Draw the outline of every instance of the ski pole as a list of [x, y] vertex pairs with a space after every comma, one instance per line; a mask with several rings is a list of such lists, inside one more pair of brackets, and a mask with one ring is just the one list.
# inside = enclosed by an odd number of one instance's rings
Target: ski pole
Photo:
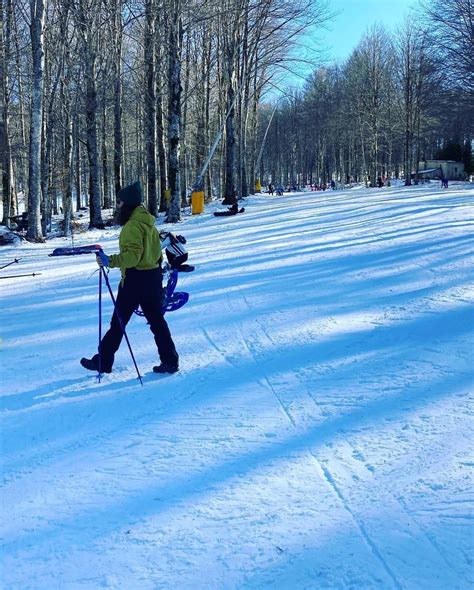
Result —
[[5, 276], [0, 276], [0, 279], [5, 279], [16, 278], [34, 276], [40, 275], [43, 273], [32, 273], [28, 274], [13, 275]]
[[100, 347], [102, 336], [102, 273], [99, 273], [99, 332], [98, 361], [98, 365], [99, 369], [98, 374], [99, 384], [101, 381], [101, 372], [102, 362], [101, 347]]
[[20, 259], [14, 259], [13, 261], [0, 267], [0, 271], [1, 270], [8, 267], [9, 266], [15, 263], [18, 263]]
[[137, 372], [138, 377], [143, 387], [142, 377], [138, 368], [126, 331], [125, 327], [118, 311], [115, 297], [114, 297], [107, 274], [105, 271], [104, 267], [100, 266], [103, 275], [113, 303], [114, 305], [114, 310], [120, 325], [128, 346], [133, 362]]

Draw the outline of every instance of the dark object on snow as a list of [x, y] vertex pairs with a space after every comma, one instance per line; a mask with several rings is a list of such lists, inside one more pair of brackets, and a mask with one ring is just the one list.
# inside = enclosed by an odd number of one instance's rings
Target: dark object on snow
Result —
[[227, 211], [218, 211], [214, 212], [214, 216], [230, 216], [245, 212], [245, 208], [238, 209], [238, 205], [235, 202], [232, 206], [227, 209]]
[[176, 269], [180, 272], [192, 272], [195, 270], [195, 266], [187, 264], [182, 264], [176, 267]]
[[98, 244], [92, 244], [94, 245], [89, 245], [74, 247], [61, 247], [54, 249], [52, 253], [47, 256], [62, 256], [79, 255], [92, 253], [96, 253], [102, 250], [102, 246]]
[[4, 276], [0, 276], [0, 279], [7, 279], [24, 277], [35, 276], [42, 274], [43, 273], [31, 273], [27, 274], [16, 275]]
[[22, 259], [14, 259], [13, 261], [4, 265], [0, 267], [0, 270], [2, 270], [13, 264], [18, 263], [20, 262], [18, 261]]
[[179, 366], [177, 365], [171, 365], [162, 363], [158, 366], [154, 366], [153, 368], [153, 372], [159, 374], [164, 374], [166, 373], [171, 374], [175, 373], [179, 371]]
[[18, 231], [26, 231], [28, 228], [28, 214], [29, 213], [25, 212], [19, 215], [9, 217], [9, 219], [13, 221], [16, 225]]
[[448, 178], [442, 177], [441, 180], [441, 187], [444, 188], [448, 188]]
[[23, 239], [21, 235], [11, 230], [5, 226], [0, 226], [0, 245], [8, 245]]
[[109, 368], [99, 367], [99, 355], [95, 355], [90, 359], [84, 358], [86, 357], [81, 358], [80, 363], [85, 369], [96, 372], [103, 373], [111, 373], [113, 369]]

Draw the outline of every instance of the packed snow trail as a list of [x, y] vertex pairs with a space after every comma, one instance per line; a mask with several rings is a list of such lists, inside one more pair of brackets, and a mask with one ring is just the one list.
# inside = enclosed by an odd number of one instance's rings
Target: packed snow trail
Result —
[[[141, 388], [124, 342], [112, 373], [98, 381], [79, 366], [79, 358], [92, 354], [97, 346], [97, 277], [94, 256], [47, 258], [54, 247], [69, 246], [67, 239], [0, 249], [0, 266], [18, 256], [22, 273], [41, 271], [41, 277], [1, 280], [2, 374], [2, 552], [1, 587], [8, 590], [95, 589], [330, 589], [466, 590], [472, 587], [473, 513], [472, 405], [473, 295], [473, 188], [459, 184], [446, 191], [431, 187], [376, 189], [247, 198], [243, 216], [213, 218], [213, 206], [204, 215], [186, 218], [174, 231], [185, 235], [195, 273], [180, 275], [179, 288], [191, 293], [188, 305], [167, 317], [181, 357], [181, 372], [161, 378], [150, 371], [157, 360], [152, 336], [143, 318], [134, 318], [127, 329], [145, 384]], [[76, 236], [76, 244], [100, 242], [109, 253], [117, 251], [117, 229]], [[104, 297], [104, 317], [109, 318], [113, 309]], [[109, 274], [116, 289], [119, 272]]]

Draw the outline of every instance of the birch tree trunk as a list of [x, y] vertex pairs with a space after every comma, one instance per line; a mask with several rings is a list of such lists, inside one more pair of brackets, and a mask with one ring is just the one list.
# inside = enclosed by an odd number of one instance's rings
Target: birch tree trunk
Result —
[[162, 89], [160, 87], [157, 94], [157, 109], [156, 113], [157, 121], [157, 143], [160, 180], [160, 197], [159, 210], [163, 211], [167, 210], [166, 193], [168, 182], [167, 165], [165, 139], [165, 121], [163, 105]]
[[29, 183], [28, 222], [27, 238], [31, 241], [44, 241], [41, 224], [41, 215], [40, 211], [41, 201], [41, 157], [43, 102], [44, 49], [43, 41], [45, 18], [46, 0], [30, 0], [30, 30], [32, 53], [32, 73], [30, 137]]
[[146, 84], [144, 118], [144, 124], [146, 151], [147, 171], [147, 183], [148, 205], [149, 210], [152, 215], [156, 216], [158, 212], [157, 199], [156, 142], [156, 105], [155, 56], [155, 19], [156, 9], [154, 0], [146, 0], [145, 7], [145, 27], [144, 50]]
[[[210, 113], [211, 91], [211, 49], [212, 51], [211, 34], [208, 30], [206, 37], [205, 48], [206, 46], [205, 63], [206, 72], [205, 91], [204, 126], [205, 132], [206, 150], [209, 150], [210, 146]], [[211, 165], [209, 165], [205, 176], [206, 180], [204, 185], [205, 195], [206, 199], [210, 201], [212, 198], [212, 176]]]
[[86, 118], [86, 139], [89, 168], [89, 201], [90, 215], [89, 228], [103, 228], [104, 226], [101, 214], [101, 195], [99, 175], [99, 163], [97, 133], [97, 108], [96, 69], [96, 36], [95, 25], [92, 21], [98, 16], [94, 13], [98, 10], [98, 5], [88, 6], [84, 5], [86, 0], [78, 0], [77, 23], [81, 36], [84, 65], [84, 73], [86, 84], [85, 112]]
[[76, 206], [76, 210], [79, 211], [82, 206], [82, 201], [81, 196], [82, 192], [81, 171], [81, 145], [80, 136], [79, 121], [79, 117], [77, 113], [75, 113], [73, 127], [74, 158], [74, 166], [75, 172], [74, 176], [75, 180]]
[[[28, 182], [28, 150], [26, 134], [25, 113], [24, 103], [25, 103], [23, 87], [21, 62], [20, 47], [17, 19], [13, 14], [13, 20], [15, 47], [15, 55], [18, 91], [18, 110], [20, 129], [20, 141], [19, 172], [19, 184], [18, 188], [22, 191], [25, 204], [27, 202]], [[14, 202], [15, 206], [15, 210], [18, 214], [18, 193], [16, 193]]]
[[[164, 68], [163, 51], [160, 43], [156, 43], [155, 49], [156, 51], [156, 66], [157, 70], [156, 81], [156, 138], [158, 155], [159, 173], [160, 180], [159, 191], [159, 211], [163, 212], [167, 210], [168, 206], [166, 199], [166, 191], [168, 187], [168, 177], [166, 151], [165, 115], [163, 106], [165, 85], [160, 74]], [[158, 22], [157, 33], [163, 36], [165, 35], [164, 19], [160, 18]]]
[[[4, 129], [4, 140], [1, 153], [2, 153], [3, 169], [2, 179], [3, 191], [3, 223], [9, 225], [9, 217], [18, 214], [16, 203], [15, 187], [12, 157], [11, 152], [10, 127], [10, 109], [9, 80], [8, 71], [10, 60], [12, 35], [13, 13], [13, 8], [11, 0], [7, 0], [6, 30], [2, 45], [2, 71], [3, 81], [0, 85], [0, 91], [2, 92], [4, 100], [4, 106], [2, 118]], [[2, 16], [2, 28], [3, 26], [3, 14]]]
[[70, 111], [70, 101], [68, 93], [67, 82], [63, 81], [62, 97], [64, 128], [64, 148], [63, 171], [62, 185], [63, 199], [64, 229], [64, 235], [67, 236], [71, 235], [72, 205], [73, 172], [72, 161], [72, 119]]
[[0, 149], [1, 157], [0, 161], [1, 169], [1, 184], [0, 188], [2, 192], [1, 197], [3, 208], [3, 224], [9, 226], [10, 221], [9, 217], [15, 213], [12, 210], [12, 175], [11, 154], [9, 132], [9, 114], [8, 75], [8, 56], [9, 52], [8, 47], [10, 43], [10, 32], [8, 24], [9, 17], [7, 17], [6, 33], [4, 37], [4, 25], [3, 2], [0, 2], [0, 93], [0, 108], [1, 112], [0, 117]]
[[86, 96], [86, 133], [90, 180], [90, 217], [89, 228], [103, 228], [103, 223], [101, 215], [101, 196], [99, 176], [99, 164], [97, 140], [97, 94], [95, 80], [95, 58], [90, 55], [86, 69], [86, 83], [87, 87]]
[[[226, 95], [226, 104], [224, 116], [226, 119], [225, 130], [226, 134], [225, 155], [225, 183], [223, 204], [233, 204], [237, 202], [235, 161], [236, 151], [236, 137], [235, 133], [236, 95], [238, 44], [239, 29], [240, 25], [239, 16], [236, 12], [232, 12], [232, 19], [230, 23], [226, 23], [223, 34], [223, 78]], [[229, 3], [228, 8], [235, 9], [235, 4]]]
[[123, 38], [122, 15], [122, 0], [114, 0], [113, 7], [114, 31], [114, 52], [112, 65], [114, 96], [114, 184], [116, 194], [122, 188], [123, 182], [123, 165], [122, 161], [123, 157], [122, 111], [122, 50]]
[[226, 104], [228, 115], [226, 121], [226, 126], [225, 173], [225, 185], [224, 189], [225, 193], [223, 203], [231, 205], [236, 202], [235, 175], [235, 145], [236, 141], [235, 134], [235, 104], [234, 73], [232, 72], [227, 88], [227, 97]]
[[107, 118], [106, 95], [106, 86], [104, 80], [103, 85], [103, 93], [102, 116], [102, 173], [103, 195], [103, 207], [106, 209], [110, 209], [112, 205], [109, 184], [109, 169], [107, 149]]
[[180, 220], [181, 182], [180, 177], [180, 145], [181, 123], [181, 95], [182, 91], [181, 80], [181, 53], [183, 34], [181, 7], [181, 0], [173, 0], [172, 5], [169, 38], [169, 125], [168, 133], [169, 153], [169, 166], [170, 206], [166, 222], [175, 223]]
[[182, 105], [181, 141], [182, 150], [181, 159], [181, 202], [183, 206], [186, 206], [186, 191], [189, 181], [189, 163], [188, 136], [189, 134], [187, 129], [188, 115], [188, 107], [189, 101], [188, 96], [189, 92], [190, 70], [191, 44], [191, 34], [186, 34], [186, 46], [184, 66], [185, 66], [184, 73], [184, 93], [185, 99]]
[[[60, 52], [60, 56], [54, 78], [53, 83], [49, 89], [47, 107], [46, 112], [43, 108], [43, 115], [42, 156], [43, 160], [42, 165], [41, 189], [42, 193], [41, 211], [42, 215], [42, 229], [45, 236], [51, 225], [52, 205], [49, 193], [49, 186], [51, 175], [51, 156], [53, 144], [53, 135], [54, 127], [52, 123], [53, 118], [53, 114], [59, 82], [62, 75], [64, 64], [64, 37], [62, 37], [59, 47], [55, 46], [55, 52]], [[52, 60], [47, 59], [50, 64], [46, 71], [45, 81], [52, 77]]]
[[7, 141], [5, 119], [6, 89], [6, 63], [5, 56], [4, 29], [3, 2], [0, 2], [0, 155], [0, 199], [2, 203], [3, 213], [3, 223], [8, 226], [8, 217], [7, 206], [4, 199], [7, 194], [4, 187], [4, 181], [6, 170], [6, 159], [5, 157], [7, 149], [6, 145]]

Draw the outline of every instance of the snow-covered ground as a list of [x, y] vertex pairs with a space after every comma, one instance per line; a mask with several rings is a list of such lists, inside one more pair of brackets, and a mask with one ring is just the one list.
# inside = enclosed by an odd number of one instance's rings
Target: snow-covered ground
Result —
[[[190, 291], [190, 303], [167, 317], [181, 357], [181, 373], [159, 377], [150, 372], [157, 360], [152, 337], [143, 318], [135, 317], [127, 329], [145, 384], [139, 385], [126, 345], [121, 348], [113, 373], [98, 380], [79, 366], [80, 357], [94, 354], [98, 335], [98, 276], [93, 255], [52, 259], [46, 255], [66, 240], [1, 248], [0, 266], [19, 256], [22, 260], [0, 274], [41, 272], [40, 276], [1, 280], [2, 446], [4, 485], [2, 491], [1, 589], [6, 590], [50, 590], [110, 588], [131, 590], [330, 589], [466, 590], [473, 587], [473, 448], [472, 444], [473, 278], [473, 187], [455, 184], [443, 192], [436, 187], [392, 188], [248, 198], [244, 215], [217, 219], [210, 214], [217, 205], [171, 229], [186, 236], [194, 273], [180, 276], [179, 289]], [[100, 242], [108, 253], [117, 251], [117, 229], [76, 235], [75, 245]], [[106, 321], [113, 309], [104, 294]], [[119, 272], [109, 275], [116, 287]]]

